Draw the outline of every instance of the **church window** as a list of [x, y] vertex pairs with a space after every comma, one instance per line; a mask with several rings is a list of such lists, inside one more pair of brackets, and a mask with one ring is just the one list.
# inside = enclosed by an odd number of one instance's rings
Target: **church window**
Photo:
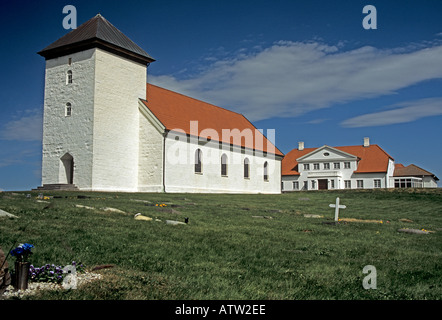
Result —
[[221, 157], [221, 176], [227, 176], [227, 155], [225, 154], [224, 153]]
[[65, 116], [68, 117], [72, 115], [72, 108], [71, 103], [67, 102], [69, 103], [66, 103], [65, 110]]
[[244, 178], [249, 179], [250, 177], [250, 165], [249, 160], [250, 159], [246, 158], [244, 160]]
[[195, 153], [195, 168], [194, 166], [195, 173], [202, 173], [202, 151], [199, 149], [197, 149]]
[[269, 180], [268, 169], [268, 163], [267, 160], [264, 164], [264, 181], [268, 181]]
[[70, 70], [68, 70], [66, 76], [66, 84], [72, 84], [73, 80], [72, 75], [72, 71]]

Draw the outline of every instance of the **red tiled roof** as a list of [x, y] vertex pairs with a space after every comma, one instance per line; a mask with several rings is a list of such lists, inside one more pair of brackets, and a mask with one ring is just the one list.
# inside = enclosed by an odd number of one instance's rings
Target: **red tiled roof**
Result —
[[438, 180], [438, 178], [433, 174], [413, 164], [409, 164], [411, 165], [405, 167], [401, 164], [396, 164], [393, 176], [397, 177], [412, 176], [431, 176]]
[[[361, 145], [355, 146], [332, 147], [334, 148], [353, 155], [359, 158], [358, 168], [355, 173], [387, 172], [389, 159], [394, 159], [376, 144], [365, 147]], [[305, 148], [302, 150], [294, 149], [286, 154], [282, 162], [282, 176], [293, 175], [301, 175], [298, 171], [298, 164], [297, 159], [319, 148]]]
[[151, 84], [147, 84], [147, 99], [142, 102], [168, 130], [175, 130], [179, 129], [190, 135], [195, 133], [191, 131], [190, 121], [198, 121], [198, 137], [203, 129], [214, 129], [219, 137], [209, 137], [213, 140], [217, 140], [229, 144], [240, 144], [230, 137], [223, 136], [223, 129], [233, 130], [238, 128], [239, 132], [249, 133], [253, 135], [253, 139], [248, 139], [242, 138], [240, 143], [242, 147], [244, 147], [283, 156], [283, 153], [278, 149], [249, 122], [243, 115], [187, 96], [156, 86]]

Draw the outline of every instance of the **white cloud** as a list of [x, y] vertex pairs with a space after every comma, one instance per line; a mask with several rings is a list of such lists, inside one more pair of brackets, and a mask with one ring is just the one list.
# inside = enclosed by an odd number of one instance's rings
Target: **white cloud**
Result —
[[442, 98], [429, 98], [413, 101], [409, 101], [391, 106], [392, 107], [402, 106], [400, 108], [372, 113], [359, 116], [344, 121], [340, 124], [345, 127], [358, 127], [379, 126], [410, 122], [426, 117], [442, 115]]
[[6, 140], [29, 141], [40, 141], [42, 138], [42, 115], [39, 109], [35, 109], [33, 110], [26, 110], [24, 115], [19, 118], [20, 119], [10, 121], [1, 127], [0, 131], [0, 140]]
[[318, 109], [329, 107], [333, 104], [381, 96], [394, 93], [398, 90], [428, 79], [442, 78], [442, 69], [434, 67], [442, 64], [442, 45], [427, 45], [426, 49], [416, 46], [407, 48], [379, 49], [368, 46], [345, 51], [341, 43], [334, 46], [316, 42], [300, 42], [280, 41], [267, 48], [251, 53], [242, 52], [223, 60], [217, 60], [201, 72], [189, 78], [180, 79], [172, 75], [149, 75], [150, 81], [154, 84], [243, 113], [252, 121], [275, 117], [284, 117], [295, 116]]

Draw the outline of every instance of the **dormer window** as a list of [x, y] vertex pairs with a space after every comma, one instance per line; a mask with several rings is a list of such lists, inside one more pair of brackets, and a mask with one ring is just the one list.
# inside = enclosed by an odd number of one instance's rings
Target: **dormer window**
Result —
[[72, 71], [70, 70], [68, 70], [66, 76], [66, 84], [72, 84], [73, 80], [72, 75]]

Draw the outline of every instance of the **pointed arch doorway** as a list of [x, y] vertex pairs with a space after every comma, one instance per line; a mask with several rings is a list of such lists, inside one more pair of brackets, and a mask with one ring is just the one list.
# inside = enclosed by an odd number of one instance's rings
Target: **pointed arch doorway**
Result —
[[68, 153], [64, 154], [60, 159], [61, 160], [60, 173], [59, 179], [60, 183], [71, 184], [73, 184], [74, 172], [74, 160], [73, 156]]

